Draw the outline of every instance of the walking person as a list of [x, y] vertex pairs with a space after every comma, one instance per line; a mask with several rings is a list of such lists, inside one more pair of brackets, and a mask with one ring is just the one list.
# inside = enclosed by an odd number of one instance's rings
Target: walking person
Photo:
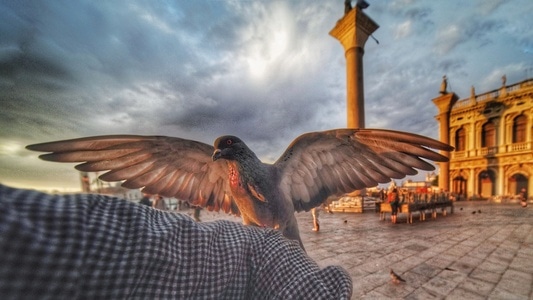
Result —
[[143, 194], [143, 196], [139, 202], [139, 203], [143, 205], [150, 206], [151, 208], [152, 204], [152, 200], [151, 202], [150, 197], [148, 194]]
[[152, 207], [156, 209], [164, 210], [168, 210], [167, 204], [166, 203], [162, 196], [158, 195], [156, 195], [155, 198], [152, 203]]
[[527, 207], [527, 196], [526, 189], [524, 188], [522, 188], [520, 194], [520, 202], [522, 207]]
[[192, 207], [194, 210], [193, 217], [196, 222], [201, 222], [200, 215], [200, 213], [202, 209], [202, 207], [198, 206], [194, 206]]
[[395, 187], [390, 194], [389, 196], [389, 200], [391, 207], [391, 222], [394, 224], [398, 223], [397, 222], [397, 214], [399, 209], [400, 203], [400, 201], [398, 191]]

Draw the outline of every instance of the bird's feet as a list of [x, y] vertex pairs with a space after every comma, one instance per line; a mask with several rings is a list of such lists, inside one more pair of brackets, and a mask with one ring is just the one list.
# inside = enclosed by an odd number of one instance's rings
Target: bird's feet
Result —
[[320, 226], [318, 222], [317, 221], [314, 225], [314, 228], [312, 230], [316, 232], [318, 232], [320, 228]]

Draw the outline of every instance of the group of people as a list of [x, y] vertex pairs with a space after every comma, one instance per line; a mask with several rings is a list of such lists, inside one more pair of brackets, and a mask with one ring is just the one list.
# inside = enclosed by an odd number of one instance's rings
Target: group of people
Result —
[[166, 202], [163, 197], [159, 195], [154, 195], [153, 200], [149, 194], [143, 194], [143, 196], [139, 202], [141, 204], [162, 210], [169, 210], [169, 208]]
[[[170, 208], [163, 197], [159, 195], [154, 195], [153, 197], [153, 201], [151, 195], [147, 194], [143, 194], [143, 196], [139, 202], [139, 203], [156, 209], [163, 210], [170, 210]], [[193, 208], [194, 210], [193, 217], [195, 221], [199, 222], [201, 221], [200, 216], [200, 212], [202, 208], [198, 206], [194, 206]], [[176, 208], [177, 210], [181, 210], [181, 203], [180, 201], [178, 205]]]
[[[152, 201], [149, 194], [143, 194], [143, 196], [139, 203], [158, 209], [163, 210], [169, 210], [169, 208], [164, 199], [164, 198], [159, 195], [155, 195]], [[392, 213], [391, 214], [391, 221], [394, 225], [397, 221], [397, 215], [400, 205], [400, 199], [399, 194], [397, 188], [393, 188], [387, 195], [388, 202], [391, 204]], [[313, 220], [313, 226], [312, 230], [316, 232], [320, 231], [320, 223], [319, 218], [320, 210], [324, 208], [327, 213], [333, 213], [330, 208], [329, 201], [321, 206], [311, 209], [311, 213]], [[193, 217], [196, 221], [200, 222], [200, 215], [201, 207], [194, 207], [194, 212]], [[381, 194], [382, 201], [385, 200], [385, 194], [382, 189]]]
[[[162, 196], [156, 195], [152, 196], [148, 194], [143, 194], [143, 196], [138, 203], [157, 209], [162, 210], [170, 210], [170, 209], [165, 200]], [[311, 213], [313, 218], [313, 231], [318, 232], [320, 229], [319, 215], [322, 208], [326, 210], [327, 213], [332, 213], [330, 207], [329, 202], [317, 207], [311, 209]], [[193, 217], [195, 221], [200, 222], [200, 215], [201, 207], [194, 206], [194, 212]]]

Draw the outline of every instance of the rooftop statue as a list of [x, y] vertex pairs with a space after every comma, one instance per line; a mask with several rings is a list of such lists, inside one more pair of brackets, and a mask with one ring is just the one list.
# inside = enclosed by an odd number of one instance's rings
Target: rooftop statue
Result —
[[345, 0], [344, 4], [345, 6], [344, 14], [345, 12], [345, 14], [349, 13], [352, 9], [353, 8], [351, 4], [351, 0]]
[[442, 81], [440, 88], [440, 89], [439, 93], [442, 94], [447, 94], [447, 79], [446, 75], [444, 75]]

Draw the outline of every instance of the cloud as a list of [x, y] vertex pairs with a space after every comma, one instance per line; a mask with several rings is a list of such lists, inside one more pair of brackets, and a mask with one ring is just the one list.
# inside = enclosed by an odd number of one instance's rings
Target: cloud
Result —
[[500, 6], [507, 2], [508, 1], [502, 0], [485, 0], [487, 1], [482, 1], [478, 3], [480, 13], [485, 16], [490, 14], [497, 10]]
[[[34, 154], [19, 147], [31, 143], [91, 135], [121, 133], [173, 135], [210, 143], [220, 134], [236, 134], [243, 138], [262, 158], [273, 161], [295, 137], [304, 132], [341, 127], [346, 125], [345, 59], [342, 45], [328, 34], [343, 15], [343, 4], [332, 1], [167, 1], [150, 2], [122, 1], [30, 2], [11, 1], [0, 3], [0, 104], [1, 144], [10, 146], [0, 151], [0, 179], [9, 178], [16, 173], [18, 180], [53, 180], [56, 187], [64, 183], [77, 186], [77, 175], [70, 166], [39, 162]], [[523, 79], [520, 74], [531, 60], [531, 1], [520, 1], [515, 5], [499, 1], [468, 3], [461, 1], [432, 2], [410, 0], [374, 1], [365, 12], [381, 26], [375, 34], [381, 43], [367, 42], [364, 54], [366, 126], [404, 130], [437, 137], [436, 109], [431, 101], [437, 94], [442, 75], [447, 74], [454, 91], [467, 95], [472, 84], [478, 92], [499, 87], [501, 72], [507, 72], [509, 83]]]
[[398, 25], [395, 31], [394, 37], [396, 38], [394, 39], [399, 39], [407, 37], [411, 32], [411, 28], [412, 22], [409, 20], [406, 21]]
[[493, 39], [496, 34], [504, 28], [506, 22], [495, 20], [467, 19], [442, 28], [437, 33], [436, 40], [434, 46], [434, 51], [441, 55], [447, 54], [462, 44], [469, 43], [474, 43], [476, 47], [481, 47], [493, 43]]

